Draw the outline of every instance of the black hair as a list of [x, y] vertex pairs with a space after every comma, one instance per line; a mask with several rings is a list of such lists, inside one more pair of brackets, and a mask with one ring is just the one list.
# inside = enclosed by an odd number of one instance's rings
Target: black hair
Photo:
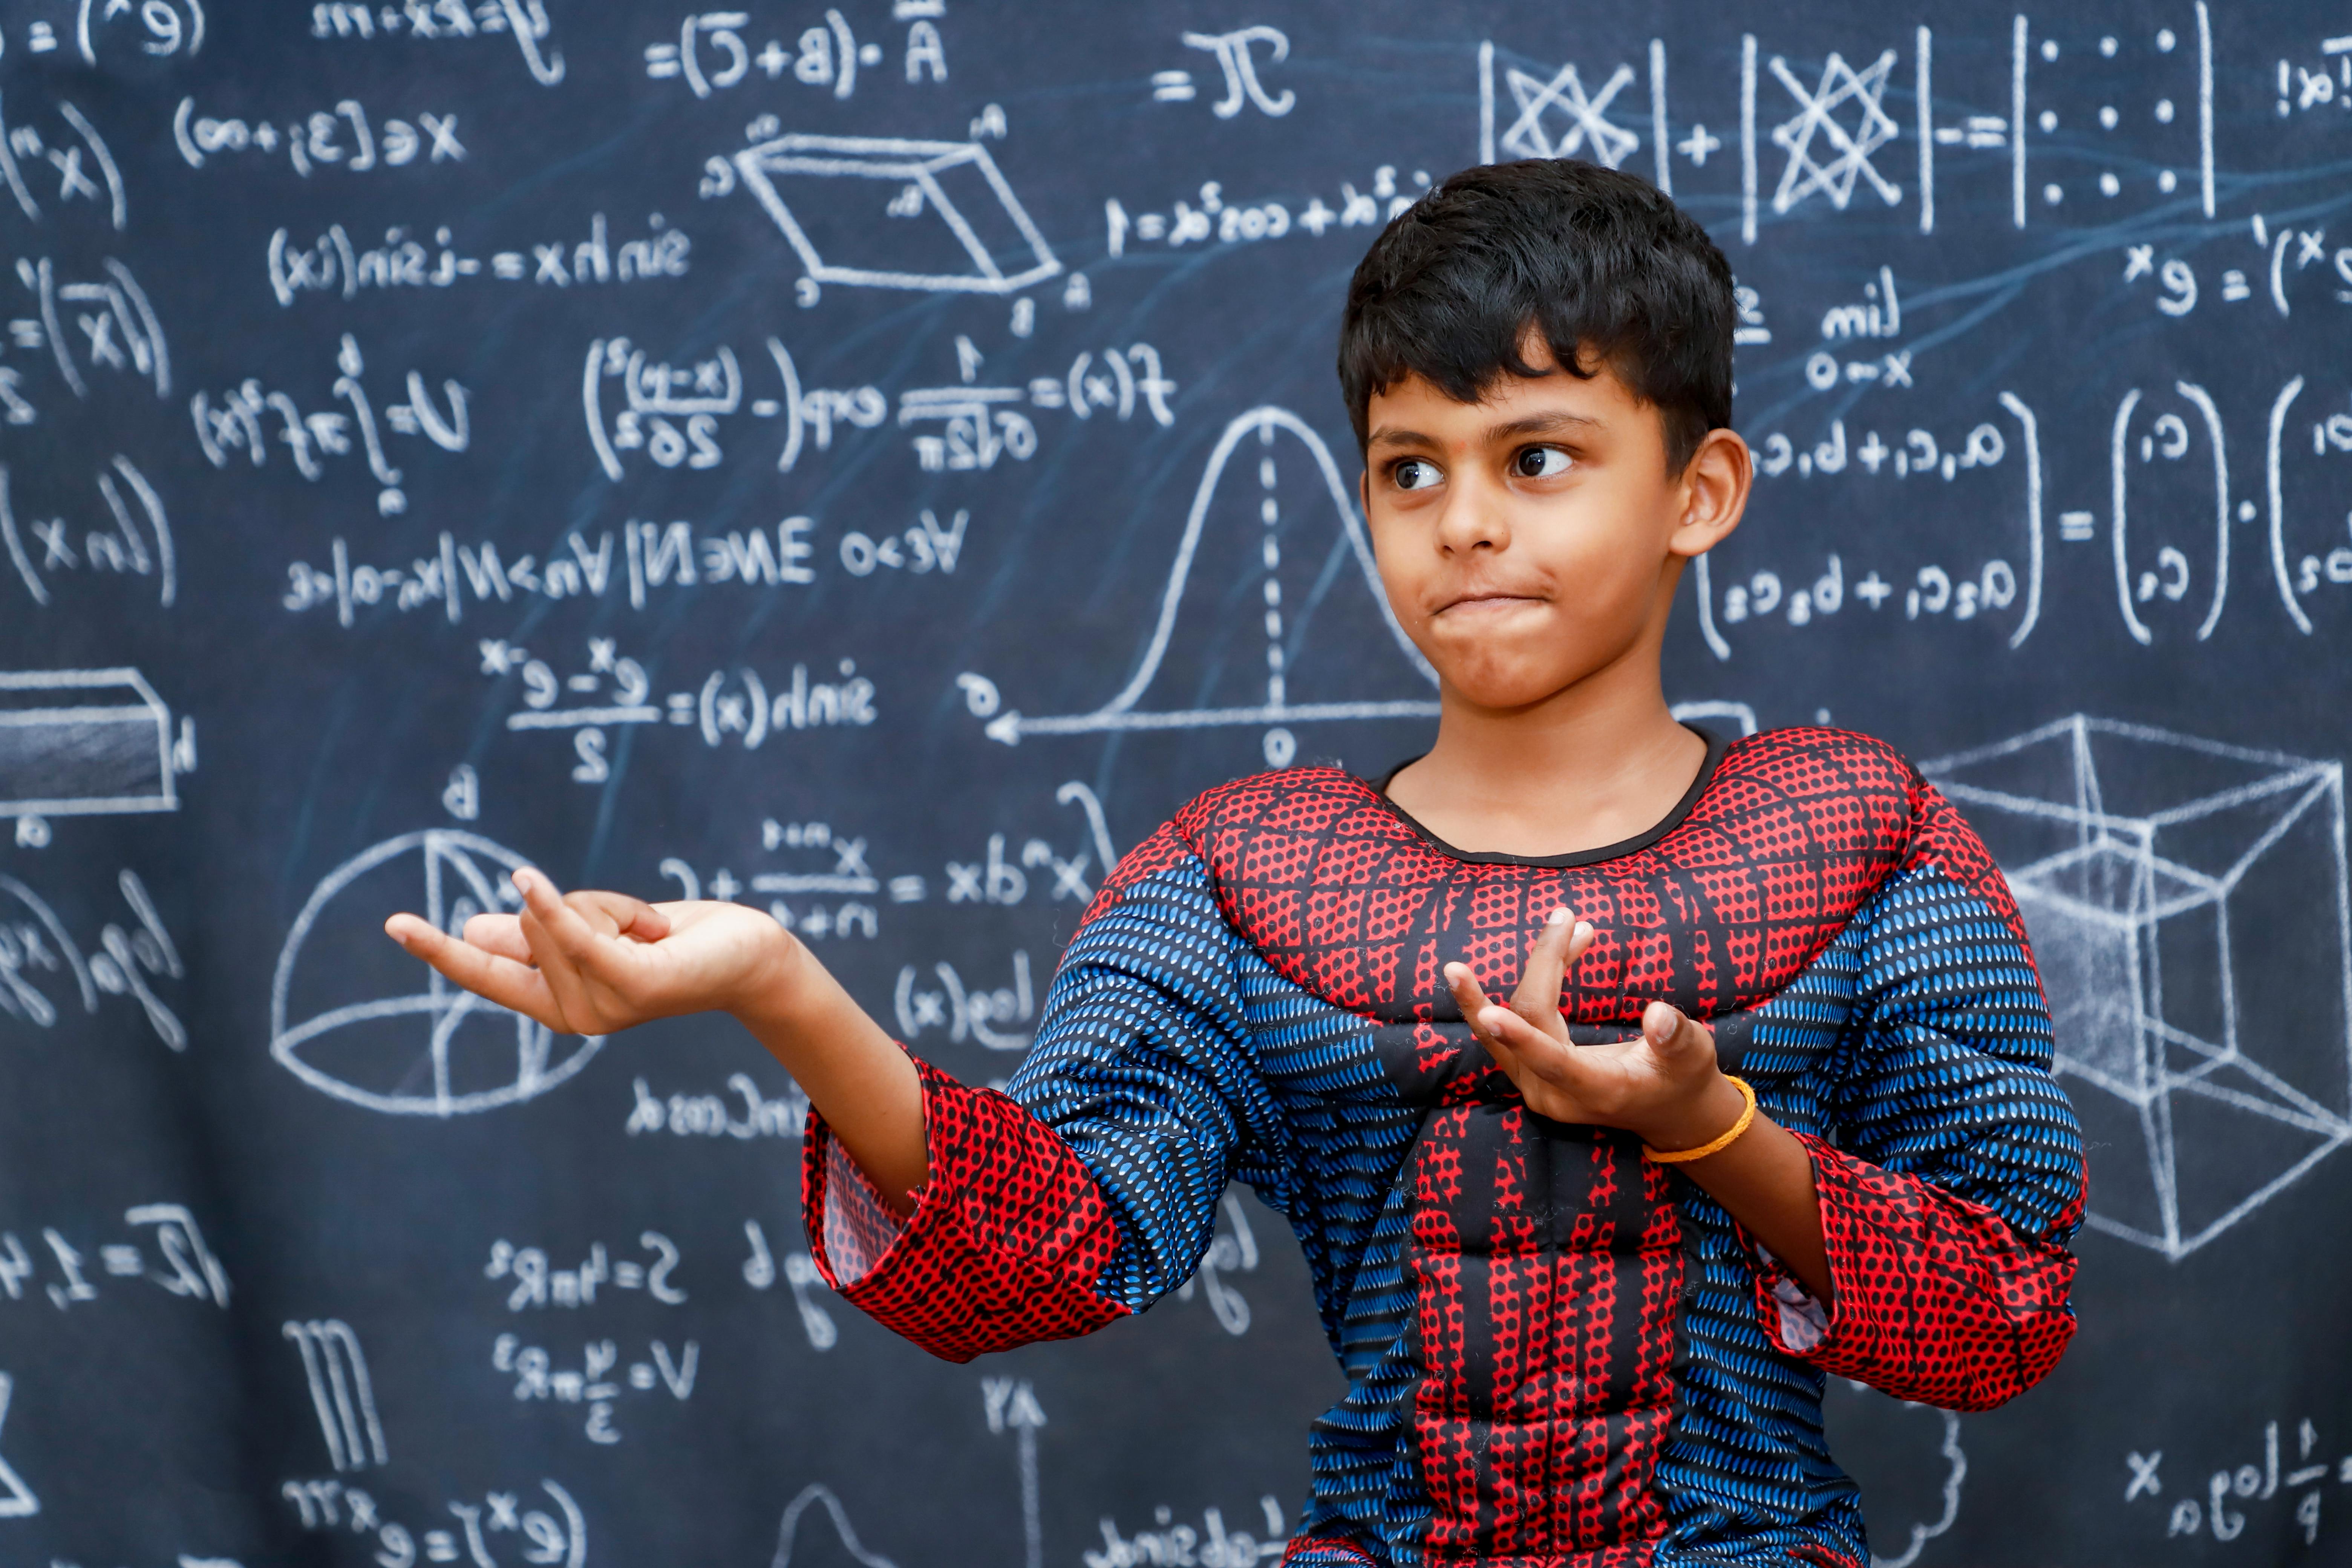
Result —
[[1662, 417], [1669, 473], [1680, 473], [1709, 430], [1731, 425], [1734, 302], [1730, 266], [1703, 228], [1646, 179], [1580, 160], [1530, 160], [1472, 167], [1446, 179], [1386, 225], [1352, 276], [1339, 340], [1337, 367], [1360, 452], [1367, 444], [1370, 397], [1417, 374], [1459, 402], [1475, 402], [1504, 375], [1535, 376], [1519, 348], [1530, 327], [1540, 331], [1558, 364], [1587, 379], [1603, 363]]

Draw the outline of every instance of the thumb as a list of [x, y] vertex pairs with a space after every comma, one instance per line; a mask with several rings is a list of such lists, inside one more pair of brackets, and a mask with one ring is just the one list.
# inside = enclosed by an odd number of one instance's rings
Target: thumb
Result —
[[1669, 1003], [1659, 1001], [1649, 1005], [1642, 1017], [1643, 1038], [1660, 1063], [1669, 1068], [1686, 1069], [1714, 1061], [1715, 1043], [1712, 1032]]
[[600, 890], [583, 890], [565, 895], [565, 901], [587, 915], [602, 934], [634, 938], [642, 942], [656, 942], [669, 933], [670, 923], [667, 916], [649, 903], [626, 894]]

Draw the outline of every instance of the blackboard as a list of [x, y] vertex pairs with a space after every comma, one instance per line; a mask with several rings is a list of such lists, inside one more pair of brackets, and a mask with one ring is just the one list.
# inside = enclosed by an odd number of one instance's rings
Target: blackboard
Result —
[[1740, 279], [1738, 419], [1763, 469], [1747, 525], [1687, 582], [1666, 657], [1669, 692], [1696, 721], [1732, 731], [1824, 718], [1895, 741], [1946, 784], [2005, 864], [2036, 936], [2092, 1163], [2075, 1347], [2048, 1383], [1998, 1413], [1955, 1417], [1832, 1385], [1832, 1421], [1885, 1563], [2322, 1562], [2352, 1551], [2352, 1363], [2342, 1352], [2352, 1127], [2341, 664], [2352, 625], [2352, 37], [2318, 4], [1881, 5], [1037, 4], [857, 0], [713, 11], [533, 0], [224, 5], [215, 0], [21, 0], [0, 12], [0, 1563], [1255, 1564], [1277, 1555], [1304, 1497], [1303, 1425], [1339, 1386], [1282, 1222], [1237, 1192], [1192, 1286], [1093, 1339], [950, 1367], [893, 1340], [817, 1283], [795, 1208], [803, 1100], [751, 1040], [712, 1018], [583, 1042], [456, 1005], [377, 931], [392, 910], [484, 908], [526, 859], [567, 884], [745, 900], [793, 926], [910, 1046], [971, 1082], [1007, 1076], [1074, 920], [1109, 862], [1201, 786], [1301, 759], [1375, 773], [1426, 744], [1434, 693], [1373, 593], [1330, 356], [1344, 281], [1379, 225], [1446, 172], [1485, 158], [1585, 156], [1652, 175], [1712, 228]]

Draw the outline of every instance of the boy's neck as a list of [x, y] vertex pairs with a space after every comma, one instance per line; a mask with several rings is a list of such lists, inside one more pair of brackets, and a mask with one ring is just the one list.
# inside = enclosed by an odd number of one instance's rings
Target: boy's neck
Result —
[[1509, 710], [1480, 709], [1444, 689], [1437, 737], [1429, 752], [1399, 773], [1388, 786], [1389, 798], [1446, 843], [1463, 851], [1543, 857], [1581, 852], [1635, 837], [1665, 819], [1687, 791], [1707, 756], [1706, 741], [1674, 719], [1663, 694], [1656, 650], [1638, 644], [1623, 657], [1535, 705]]

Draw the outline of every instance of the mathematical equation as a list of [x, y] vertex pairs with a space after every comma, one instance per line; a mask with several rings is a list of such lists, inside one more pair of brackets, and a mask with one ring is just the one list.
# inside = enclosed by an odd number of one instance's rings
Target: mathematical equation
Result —
[[1111, 258], [1125, 256], [1129, 240], [1177, 248], [1192, 244], [1251, 242], [1279, 239], [1297, 232], [1318, 239], [1328, 232], [1363, 228], [1376, 231], [1412, 205], [1432, 183], [1427, 171], [1412, 170], [1409, 189], [1401, 188], [1396, 166], [1383, 163], [1375, 169], [1360, 192], [1352, 182], [1341, 182], [1335, 195], [1338, 206], [1328, 205], [1317, 195], [1295, 213], [1281, 200], [1229, 199], [1223, 181], [1203, 182], [1197, 190], [1198, 206], [1180, 198], [1166, 208], [1130, 212], [1117, 196], [1104, 203], [1107, 249]]
[[227, 1308], [231, 1283], [187, 1206], [172, 1203], [152, 1203], [128, 1207], [121, 1222], [130, 1228], [123, 1238], [77, 1245], [55, 1226], [43, 1226], [30, 1247], [13, 1231], [0, 1231], [0, 1296], [12, 1302], [29, 1302], [45, 1297], [58, 1312], [100, 1299], [100, 1280], [142, 1279], [174, 1297]]
[[[723, 343], [710, 356], [681, 363], [654, 359], [625, 338], [597, 339], [588, 348], [583, 380], [583, 414], [592, 447], [606, 478], [618, 481], [627, 472], [625, 458], [640, 453], [658, 468], [713, 469], [724, 461], [724, 422], [745, 411], [754, 419], [782, 421], [775, 466], [791, 472], [808, 451], [828, 451], [839, 431], [877, 429], [890, 417], [890, 400], [871, 384], [839, 389], [805, 386], [790, 351], [772, 335], [763, 346], [778, 395], [745, 399], [745, 374], [735, 352]], [[960, 380], [951, 384], [906, 389], [898, 394], [896, 425], [902, 429], [932, 426], [910, 437], [910, 447], [922, 472], [988, 470], [1003, 458], [1024, 462], [1037, 452], [1038, 434], [1031, 410], [1059, 411], [1086, 421], [1100, 411], [1125, 422], [1140, 411], [1160, 426], [1172, 425], [1176, 384], [1164, 375], [1160, 353], [1147, 342], [1076, 354], [1063, 375], [1034, 377], [1023, 385], [979, 384], [984, 357], [967, 335], [955, 338]]]
[[[1765, 215], [1780, 218], [1820, 204], [1837, 213], [1911, 208], [1921, 234], [1936, 232], [1937, 187], [1958, 177], [1969, 190], [2007, 184], [2011, 227], [2076, 213], [2081, 223], [2113, 222], [2116, 203], [2158, 211], [2179, 192], [2215, 216], [2214, 86], [2217, 65], [2207, 5], [2169, 7], [2179, 23], [2104, 35], [2087, 47], [2036, 37], [2027, 16], [2015, 16], [2004, 60], [1974, 47], [1939, 60], [1932, 26], [1791, 51], [1821, 63], [1817, 76], [1742, 33], [1736, 51], [1703, 47], [1676, 68], [1665, 40], [1652, 39], [1645, 58], [1555, 62], [1525, 57], [1490, 40], [1480, 47], [1477, 72], [1479, 158], [1583, 156], [1619, 168], [1648, 148], [1645, 174], [1680, 198], [1737, 196], [1741, 242], [1757, 244]], [[1910, 99], [1909, 127], [1889, 112], [1890, 94]]]
[[542, 0], [401, 0], [399, 4], [350, 0], [346, 3], [323, 3], [311, 5], [308, 36], [315, 39], [393, 42], [402, 40], [442, 42], [495, 38], [501, 35], [512, 39], [532, 79], [542, 87], [555, 87], [565, 79], [565, 63], [561, 54], [547, 47], [552, 28]]
[[36, 605], [47, 607], [61, 582], [152, 581], [160, 607], [170, 608], [176, 597], [178, 577], [174, 538], [163, 500], [137, 466], [119, 452], [96, 470], [94, 487], [110, 526], [70, 525], [63, 516], [27, 517], [19, 524], [10, 470], [0, 463], [0, 540], [18, 579]]
[[458, 249], [450, 226], [434, 226], [430, 244], [417, 237], [426, 230], [399, 224], [384, 229], [383, 242], [362, 247], [341, 223], [333, 223], [310, 242], [296, 243], [284, 226], [274, 230], [266, 248], [267, 275], [272, 296], [288, 309], [307, 294], [327, 294], [355, 301], [363, 290], [445, 289], [477, 279], [568, 288], [681, 279], [689, 271], [692, 238], [656, 211], [645, 219], [645, 232], [633, 238], [617, 239], [601, 210], [588, 219], [586, 238], [528, 242], [528, 249], [498, 249], [485, 257]]
[[[96, 68], [103, 52], [132, 51], [150, 59], [186, 59], [202, 51], [207, 22], [203, 0], [154, 0], [136, 5], [112, 3], [102, 5], [86, 1], [60, 6], [75, 16], [61, 34], [58, 25], [44, 17], [26, 21], [18, 47], [35, 60], [54, 55]], [[0, 26], [0, 57], [5, 57], [10, 47], [6, 29]]]
[[295, 471], [307, 481], [319, 482], [331, 459], [361, 456], [378, 488], [375, 503], [381, 516], [396, 516], [407, 510], [403, 470], [391, 462], [390, 437], [419, 437], [446, 454], [465, 452], [471, 440], [467, 390], [453, 379], [444, 379], [441, 394], [446, 412], [417, 369], [406, 373], [406, 400], [384, 405], [379, 422], [376, 405], [362, 383], [366, 363], [354, 335], [342, 334], [329, 396], [344, 406], [303, 411], [293, 396], [281, 390], [266, 390], [257, 379], [249, 378], [215, 397], [200, 389], [189, 405], [197, 439], [206, 459], [215, 469], [226, 468], [240, 452], [255, 468], [265, 467], [271, 446], [283, 446]]
[[[40, 223], [47, 215], [44, 195], [64, 214], [81, 209], [75, 204], [87, 204], [88, 212], [105, 215], [114, 230], [124, 230], [128, 220], [127, 195], [121, 171], [107, 143], [91, 121], [72, 102], [61, 100], [55, 105], [58, 118], [46, 137], [39, 125], [22, 121], [12, 123], [0, 115], [0, 177], [26, 219]], [[55, 190], [36, 189], [34, 180], [46, 174], [54, 181]]]
[[525, 1344], [513, 1333], [499, 1334], [489, 1356], [492, 1369], [513, 1378], [512, 1396], [519, 1402], [584, 1405], [583, 1435], [592, 1442], [607, 1446], [620, 1442], [624, 1435], [616, 1423], [615, 1409], [629, 1395], [666, 1392], [679, 1405], [691, 1397], [702, 1358], [699, 1342], [688, 1339], [676, 1354], [663, 1340], [651, 1340], [646, 1359], [632, 1361], [624, 1368], [614, 1342], [608, 1339], [584, 1342], [577, 1368], [559, 1366], [546, 1348]]
[[572, 1268], [554, 1268], [545, 1248], [529, 1246], [518, 1248], [502, 1237], [492, 1243], [483, 1278], [512, 1282], [505, 1296], [506, 1310], [515, 1313], [535, 1309], [593, 1307], [600, 1287], [644, 1293], [655, 1302], [674, 1306], [687, 1301], [688, 1294], [670, 1280], [681, 1259], [677, 1247], [663, 1233], [650, 1230], [641, 1233], [637, 1250], [646, 1258], [613, 1261], [604, 1242], [592, 1243], [581, 1263]]
[[2256, 1542], [2276, 1542], [2279, 1525], [2287, 1523], [2306, 1548], [2316, 1544], [2322, 1526], [2326, 1498], [2337, 1488], [2352, 1488], [2352, 1454], [2332, 1457], [2324, 1451], [2317, 1426], [2306, 1417], [2288, 1429], [2274, 1420], [2264, 1425], [2258, 1443], [2236, 1464], [2225, 1464], [2189, 1484], [2187, 1495], [2167, 1494], [2162, 1472], [2164, 1451], [2129, 1453], [2124, 1501], [2137, 1512], [2162, 1519], [2166, 1539], [2208, 1537], [2219, 1542], [2234, 1542], [2246, 1535], [2250, 1520], [2261, 1523], [2265, 1513], [2273, 1516], [2268, 1527], [2255, 1530]]
[[[691, 1337], [674, 1348], [666, 1339], [649, 1339], [644, 1354], [624, 1363], [616, 1340], [584, 1339], [575, 1364], [512, 1331], [495, 1340], [488, 1364], [511, 1380], [511, 1396], [520, 1402], [578, 1407], [583, 1436], [602, 1446], [622, 1440], [619, 1414], [635, 1396], [665, 1394], [680, 1405], [691, 1398], [701, 1364], [702, 1347]], [[492, 1244], [483, 1277], [500, 1285], [509, 1312], [586, 1311], [615, 1300], [612, 1291], [637, 1293], [667, 1308], [682, 1306], [689, 1294], [676, 1279], [683, 1260], [679, 1247], [663, 1233], [643, 1231], [634, 1258], [615, 1258], [603, 1241], [592, 1242], [576, 1265], [558, 1268], [540, 1247], [517, 1247], [501, 1237]], [[748, 1218], [741, 1225], [747, 1248], [736, 1270], [750, 1290], [766, 1293], [782, 1279], [793, 1300], [803, 1332], [813, 1351], [828, 1352], [838, 1342], [838, 1327], [827, 1308], [822, 1276], [807, 1252], [790, 1249], [780, 1260], [759, 1220]], [[640, 1079], [629, 1131], [655, 1131], [646, 1110], [679, 1135], [725, 1134], [726, 1106], [710, 1096], [722, 1125], [709, 1131], [698, 1124], [707, 1111], [701, 1097], [673, 1096], [667, 1106], [652, 1098]]]
[[[143, 384], [159, 398], [171, 395], [170, 351], [162, 324], [130, 267], [110, 257], [102, 260], [100, 279], [61, 280], [49, 258], [18, 258], [15, 270], [19, 284], [31, 298], [36, 314], [9, 319], [0, 347], [0, 358], [13, 351], [45, 355], [75, 399], [89, 400], [93, 379], [125, 379]], [[13, 361], [0, 364], [0, 426], [29, 426], [40, 420], [40, 407], [26, 373]]]
[[457, 134], [457, 113], [420, 111], [412, 118], [388, 117], [373, 125], [363, 104], [345, 98], [332, 107], [289, 118], [282, 129], [268, 121], [195, 114], [194, 97], [184, 97], [173, 114], [174, 142], [189, 167], [202, 169], [215, 158], [253, 151], [268, 156], [283, 150], [289, 167], [305, 179], [321, 168], [361, 174], [383, 168], [404, 168], [421, 160], [425, 165], [463, 162], [468, 154]]
[[279, 1490], [304, 1532], [367, 1538], [375, 1548], [371, 1560], [382, 1568], [415, 1568], [415, 1564], [467, 1563], [478, 1568], [499, 1568], [515, 1561], [538, 1567], [585, 1568], [589, 1534], [583, 1511], [568, 1489], [551, 1479], [540, 1481], [546, 1507], [524, 1508], [522, 1500], [541, 1500], [525, 1490], [487, 1492], [479, 1500], [450, 1500], [443, 1508], [455, 1525], [423, 1528], [383, 1517], [384, 1504], [366, 1489], [332, 1479], [284, 1481]]
[[673, 1092], [665, 1098], [655, 1094], [643, 1076], [633, 1079], [634, 1102], [624, 1126], [628, 1136], [665, 1133], [677, 1137], [797, 1140], [803, 1136], [809, 1113], [808, 1101], [796, 1084], [789, 1084], [782, 1096], [767, 1097], [749, 1074], [739, 1072], [729, 1077], [726, 1095]]
[[[886, 48], [877, 41], [860, 42], [840, 8], [826, 8], [820, 22], [802, 27], [793, 47], [771, 36], [755, 48], [744, 35], [751, 26], [750, 14], [739, 11], [706, 12], [684, 17], [676, 40], [647, 44], [643, 50], [645, 75], [651, 79], [681, 81], [697, 98], [707, 99], [751, 79], [754, 69], [770, 84], [791, 80], [845, 100], [855, 96], [860, 71], [886, 68]], [[908, 23], [902, 56], [904, 81], [909, 84], [943, 83], [949, 79], [945, 45], [935, 18], [944, 16], [944, 0], [901, 0], [893, 6], [893, 19]]]
[[[173, 1051], [185, 1051], [189, 1038], [185, 1026], [152, 987], [152, 981], [184, 979], [186, 967], [147, 889], [134, 871], [122, 868], [116, 883], [131, 917], [129, 924], [110, 921], [100, 927], [96, 942], [78, 943], [48, 901], [14, 877], [0, 875], [0, 1015], [44, 1029], [54, 1027], [76, 997], [86, 1014], [98, 1014], [101, 996], [118, 997], [138, 1006], [152, 1034]], [[18, 842], [37, 848], [47, 842], [45, 824], [28, 834], [24, 826], [41, 822], [30, 816], [19, 818]]]
[[649, 675], [637, 660], [618, 654], [616, 638], [591, 638], [586, 668], [559, 678], [548, 664], [500, 638], [480, 642], [480, 673], [492, 679], [520, 678], [523, 707], [505, 720], [509, 731], [570, 731], [575, 761], [569, 776], [577, 784], [597, 785], [611, 777], [606, 731], [617, 726], [664, 726], [688, 729], [714, 751], [730, 742], [755, 752], [770, 738], [815, 729], [872, 727], [880, 715], [876, 687], [847, 657], [837, 660], [839, 680], [812, 680], [807, 664], [795, 662], [789, 676], [772, 684], [754, 668], [713, 669], [696, 686], [667, 692], [656, 703]]
[[[2238, 411], [2195, 382], [2128, 389], [2118, 398], [2107, 431], [2104, 508], [2048, 502], [2049, 441], [2032, 408], [2009, 391], [1998, 394], [2000, 417], [1943, 432], [1915, 425], [1895, 440], [1834, 417], [1817, 441], [1770, 430], [1755, 440], [1759, 507], [1777, 507], [1772, 486], [1823, 484], [1906, 490], [1899, 532], [1882, 521], [1898, 510], [1891, 494], [1858, 513], [1849, 547], [1754, 569], [1741, 538], [1700, 562], [1696, 575], [1700, 633], [1718, 658], [1730, 658], [1734, 628], [1830, 626], [1842, 608], [1900, 609], [1902, 623], [1990, 624], [2018, 648], [2040, 624], [2053, 551], [2106, 543], [2105, 578], [2124, 632], [2140, 646], [2154, 646], [2165, 633], [2210, 639], [2229, 601], [2233, 554], [2259, 555], [2252, 580], [2274, 595], [2296, 630], [2312, 636], [2314, 613], [2335, 612], [2348, 597], [2331, 591], [2352, 584], [2352, 517], [2342, 510], [2343, 462], [2352, 445], [2352, 392], [2326, 404], [2295, 374], [2269, 399], [2258, 480], [2239, 477], [2226, 432]], [[2012, 541], [1994, 553], [1979, 543], [1997, 516]], [[1995, 494], [1954, 505], [1970, 486], [1988, 482]]]

